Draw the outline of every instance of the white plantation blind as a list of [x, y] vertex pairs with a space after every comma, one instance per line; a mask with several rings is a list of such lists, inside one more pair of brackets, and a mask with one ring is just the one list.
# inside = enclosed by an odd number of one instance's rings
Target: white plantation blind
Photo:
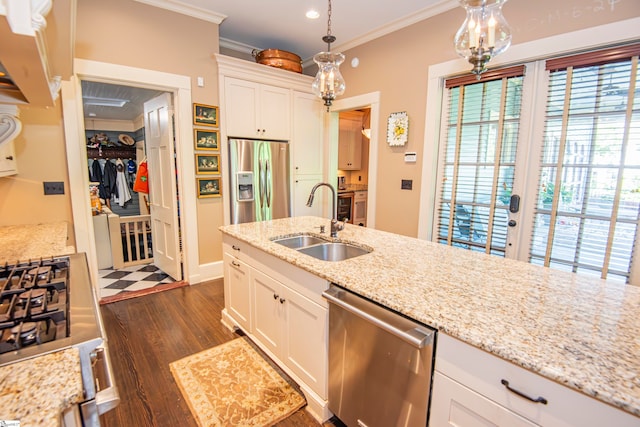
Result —
[[441, 160], [441, 183], [437, 217], [437, 241], [444, 244], [504, 256], [507, 235], [508, 207], [513, 184], [521, 101], [524, 65], [485, 73], [479, 81], [473, 76], [464, 76], [447, 80], [446, 123], [444, 150]]
[[629, 283], [633, 253], [637, 241], [640, 210], [640, 100], [638, 60], [640, 44], [627, 46], [547, 61], [549, 79], [543, 147], [539, 177], [539, 185], [530, 255], [531, 262], [537, 264]]

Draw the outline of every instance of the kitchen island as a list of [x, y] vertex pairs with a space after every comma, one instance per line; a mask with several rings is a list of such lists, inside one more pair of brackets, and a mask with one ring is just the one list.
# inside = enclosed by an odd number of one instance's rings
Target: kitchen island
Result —
[[312, 217], [296, 217], [264, 222], [233, 225], [221, 227], [223, 233], [317, 276], [437, 329], [441, 332], [541, 376], [592, 397], [636, 416], [640, 416], [640, 318], [640, 289], [532, 265], [366, 228], [348, 225], [338, 235], [339, 240], [374, 249], [371, 253], [339, 262], [322, 261], [272, 242], [275, 238], [302, 233], [320, 235], [329, 240], [328, 234], [319, 234], [320, 226], [328, 227], [328, 219]]

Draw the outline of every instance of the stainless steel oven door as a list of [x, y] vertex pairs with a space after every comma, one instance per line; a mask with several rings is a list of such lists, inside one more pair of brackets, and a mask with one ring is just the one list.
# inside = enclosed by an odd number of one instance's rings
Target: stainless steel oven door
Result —
[[[112, 409], [118, 405], [120, 400], [117, 388], [115, 385], [114, 375], [109, 356], [107, 344], [108, 343], [104, 342], [96, 348], [91, 357], [93, 375], [95, 386], [94, 398], [88, 400], [80, 405], [84, 427], [96, 427], [100, 426], [99, 416]], [[86, 394], [90, 396], [91, 392]]]

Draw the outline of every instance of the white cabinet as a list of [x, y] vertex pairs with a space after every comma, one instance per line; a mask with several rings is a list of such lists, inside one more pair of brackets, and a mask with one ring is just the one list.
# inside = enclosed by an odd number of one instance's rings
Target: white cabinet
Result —
[[256, 338], [291, 369], [303, 381], [318, 393], [322, 393], [324, 388], [326, 372], [325, 365], [326, 352], [323, 348], [326, 343], [326, 327], [328, 316], [327, 309], [317, 304], [274, 279], [256, 270], [253, 274], [252, 282], [253, 288], [253, 317], [255, 326], [253, 333]]
[[227, 235], [223, 235], [225, 308], [223, 312], [223, 323], [231, 328], [239, 327], [279, 366], [297, 382], [307, 399], [309, 411], [321, 422], [332, 416], [327, 407], [328, 304], [320, 294], [330, 286], [327, 281]]
[[341, 170], [361, 170], [362, 139], [362, 129], [361, 120], [357, 119], [346, 118], [340, 117], [339, 124], [338, 168]]
[[353, 224], [362, 226], [366, 226], [367, 200], [367, 191], [355, 191], [353, 201]]
[[17, 174], [17, 165], [13, 141], [8, 141], [10, 142], [0, 143], [0, 177], [6, 176], [13, 175]]
[[225, 306], [236, 321], [240, 327], [248, 331], [251, 330], [251, 309], [250, 284], [251, 268], [245, 263], [226, 250], [223, 255], [224, 267], [224, 288]]
[[293, 109], [293, 129], [292, 160], [293, 184], [293, 216], [301, 216], [305, 215], [322, 216], [322, 208], [329, 196], [324, 192], [318, 192], [312, 207], [307, 207], [306, 203], [313, 185], [323, 181], [323, 158], [324, 153], [323, 138], [323, 105], [315, 95], [294, 90]]
[[[572, 426], [593, 427], [608, 425], [630, 427], [639, 425], [639, 418], [513, 364], [440, 332], [437, 339], [437, 349], [430, 415], [430, 427], [493, 425], [500, 426], [523, 426], [568, 427]], [[508, 389], [506, 385], [528, 397], [524, 397]], [[547, 402], [535, 401], [542, 398]]]
[[225, 96], [226, 102], [224, 110], [226, 127], [226, 134], [231, 137], [260, 138], [274, 140], [290, 140], [291, 106], [291, 94], [289, 89], [228, 77], [225, 77]]

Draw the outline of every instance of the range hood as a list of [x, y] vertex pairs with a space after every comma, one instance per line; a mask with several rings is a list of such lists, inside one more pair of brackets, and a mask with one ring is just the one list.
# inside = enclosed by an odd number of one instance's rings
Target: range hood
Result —
[[[37, 107], [52, 107], [58, 95], [62, 78], [68, 79], [71, 74], [73, 43], [75, 24], [75, 14], [76, 0], [56, 0], [55, 5], [52, 0], [0, 0], [0, 75], [0, 104], [27, 104]], [[47, 45], [55, 47], [55, 58], [49, 56]], [[50, 22], [47, 22], [47, 16], [51, 16]]]

